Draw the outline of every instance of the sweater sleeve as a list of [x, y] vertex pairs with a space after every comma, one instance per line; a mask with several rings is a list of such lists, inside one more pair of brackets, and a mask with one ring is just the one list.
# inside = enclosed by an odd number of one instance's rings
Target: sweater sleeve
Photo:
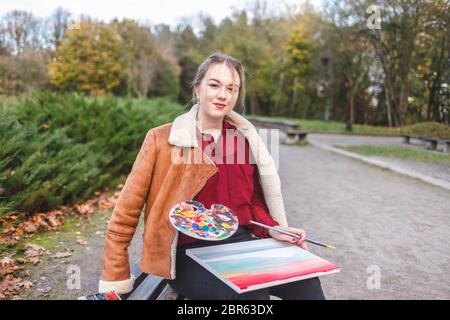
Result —
[[[253, 177], [254, 191], [252, 197], [252, 203], [253, 207], [252, 214], [252, 219], [257, 222], [259, 222], [271, 226], [277, 226], [280, 224], [272, 218], [267, 207], [262, 190], [258, 177], [259, 176], [256, 164]], [[251, 224], [249, 227], [251, 228], [253, 234], [259, 238], [266, 238], [270, 237], [268, 229]]]

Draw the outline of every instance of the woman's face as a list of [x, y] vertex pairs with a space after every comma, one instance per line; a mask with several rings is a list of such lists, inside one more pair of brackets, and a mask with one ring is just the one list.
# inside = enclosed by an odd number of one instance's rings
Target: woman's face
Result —
[[201, 82], [200, 85], [195, 88], [196, 94], [200, 101], [200, 112], [201, 112], [208, 117], [217, 119], [222, 118], [233, 110], [237, 100], [239, 93], [240, 80], [237, 72], [231, 69], [225, 64], [214, 64], [209, 68]]

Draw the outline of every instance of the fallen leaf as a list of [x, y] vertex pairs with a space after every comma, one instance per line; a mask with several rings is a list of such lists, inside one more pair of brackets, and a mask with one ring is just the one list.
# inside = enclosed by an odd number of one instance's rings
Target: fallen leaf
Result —
[[11, 227], [9, 228], [8, 228], [2, 231], [2, 234], [6, 235], [7, 237], [7, 235], [11, 235], [15, 233], [16, 229], [15, 227]]
[[112, 198], [106, 197], [108, 198], [104, 198], [99, 201], [98, 205], [100, 209], [110, 209], [114, 207], [115, 203], [114, 199]]
[[1, 265], [0, 272], [0, 277], [4, 277], [6, 275], [13, 274], [17, 272], [22, 270], [22, 268], [16, 265], [14, 261], [14, 260], [9, 257], [5, 257], [1, 260], [0, 261], [0, 267]]
[[37, 291], [42, 294], [47, 294], [51, 291], [52, 291], [53, 288], [50, 286], [48, 286], [44, 288], [38, 288]]
[[43, 218], [41, 217], [44, 215], [40, 214], [37, 214], [33, 215], [33, 216], [31, 220], [35, 223], [39, 225], [40, 225], [40, 222], [41, 224]]
[[24, 230], [28, 233], [33, 233], [37, 231], [38, 230], [38, 226], [31, 221], [27, 221], [23, 224]]
[[17, 295], [21, 290], [21, 288], [20, 284], [21, 280], [20, 278], [16, 278], [11, 275], [6, 275], [3, 280], [3, 281], [0, 282], [0, 299], [7, 299]]
[[9, 257], [4, 257], [4, 258], [0, 260], [0, 264], [2, 267], [8, 264], [13, 264], [14, 262], [14, 260]]
[[29, 262], [33, 264], [34, 265], [38, 265], [42, 263], [42, 259], [40, 259], [37, 257], [30, 257], [29, 260]]
[[1, 221], [2, 220], [6, 222], [10, 222], [14, 221], [19, 217], [15, 215], [8, 215], [3, 217], [2, 217]]
[[41, 227], [46, 231], [52, 230], [52, 227], [45, 221], [41, 221], [40, 224]]
[[43, 247], [35, 244], [28, 243], [26, 244], [25, 245], [25, 258], [28, 259], [32, 257], [35, 257], [40, 256], [47, 250]]
[[24, 289], [28, 289], [33, 286], [33, 283], [31, 281], [27, 280], [24, 281], [19, 283], [19, 286], [23, 287]]
[[57, 253], [52, 257], [56, 259], [64, 258], [72, 256], [72, 253], [68, 252], [59, 252]]
[[47, 217], [48, 224], [52, 227], [56, 227], [60, 225], [60, 224], [57, 219], [57, 218], [53, 216], [48, 216], [50, 217]]
[[87, 243], [88, 242], [82, 239], [78, 239], [77, 241], [76, 239], [76, 243], [82, 245], [86, 245]]
[[85, 204], [77, 205], [75, 205], [75, 209], [83, 216], [89, 216], [93, 214], [94, 213], [94, 209], [93, 208], [90, 204], [86, 203]]

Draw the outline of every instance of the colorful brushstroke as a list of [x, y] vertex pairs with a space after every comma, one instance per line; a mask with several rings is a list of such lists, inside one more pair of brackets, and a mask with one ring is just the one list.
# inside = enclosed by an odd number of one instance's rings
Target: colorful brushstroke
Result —
[[233, 288], [239, 292], [254, 290], [261, 288], [308, 278], [315, 276], [339, 271], [339, 266], [317, 256], [294, 245], [270, 239], [251, 241], [189, 250], [188, 255], [201, 264]]

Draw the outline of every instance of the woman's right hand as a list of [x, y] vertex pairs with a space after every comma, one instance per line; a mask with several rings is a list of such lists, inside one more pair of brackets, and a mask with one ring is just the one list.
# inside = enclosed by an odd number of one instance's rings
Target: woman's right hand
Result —
[[270, 236], [275, 239], [281, 241], [289, 242], [295, 244], [305, 250], [309, 250], [306, 241], [305, 243], [306, 235], [306, 234], [304, 230], [295, 228], [277, 226], [276, 228], [282, 229], [298, 235], [301, 237], [299, 239], [276, 231], [271, 229], [269, 232]]

